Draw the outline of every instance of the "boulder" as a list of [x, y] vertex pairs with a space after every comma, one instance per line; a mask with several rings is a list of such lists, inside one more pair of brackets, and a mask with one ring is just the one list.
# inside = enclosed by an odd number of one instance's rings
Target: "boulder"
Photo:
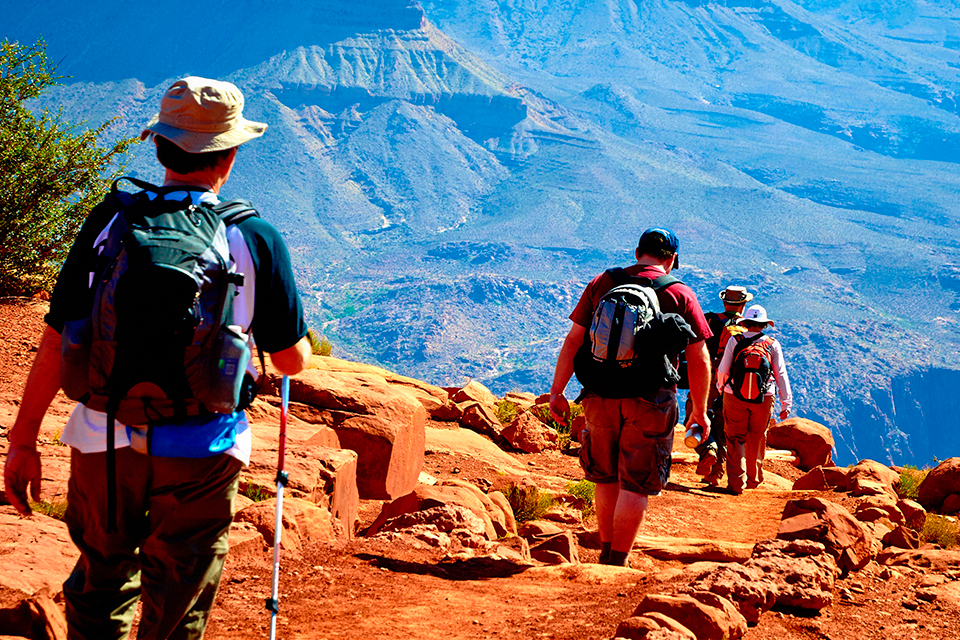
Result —
[[52, 597], [49, 589], [45, 588], [32, 596], [21, 601], [15, 607], [0, 609], [0, 634], [7, 636], [15, 636], [40, 640], [67, 640], [67, 624], [63, 613]]
[[856, 518], [862, 522], [870, 522], [885, 518], [894, 524], [902, 524], [905, 520], [904, 516], [897, 506], [897, 501], [893, 498], [886, 494], [875, 496], [869, 496], [860, 501], [855, 509], [854, 514]]
[[519, 406], [522, 411], [526, 411], [536, 403], [536, 397], [533, 393], [527, 392], [511, 391], [504, 395], [503, 400], [508, 401]]
[[[491, 491], [486, 495], [494, 505], [500, 510], [503, 515], [503, 520], [507, 535], [514, 536], [518, 535], [517, 525], [512, 507], [504, 494], [500, 491]], [[499, 518], [494, 518], [495, 522]]]
[[724, 541], [684, 538], [662, 537], [642, 535], [637, 537], [633, 549], [640, 551], [646, 555], [662, 560], [675, 560], [683, 562], [709, 561], [718, 562], [742, 562], [750, 558], [753, 550], [753, 544]]
[[[497, 538], [507, 535], [510, 531], [508, 527], [508, 520], [514, 520], [511, 508], [509, 519], [501, 504], [496, 503], [490, 495], [486, 494], [470, 482], [462, 480], [450, 479], [441, 483], [441, 486], [455, 486], [460, 487], [467, 491], [477, 500], [483, 505], [486, 514], [493, 526]], [[504, 501], [509, 508], [509, 503], [504, 496]], [[516, 534], [515, 519], [514, 524], [513, 534]]]
[[694, 633], [672, 618], [657, 612], [652, 612], [637, 616], [633, 616], [624, 620], [619, 624], [614, 637], [629, 640], [648, 640], [653, 632], [664, 630], [672, 632], [678, 637], [687, 640], [698, 640]]
[[928, 472], [918, 489], [918, 502], [929, 511], [939, 512], [948, 496], [960, 492], [960, 457], [952, 457], [942, 462], [936, 467]]
[[431, 419], [443, 422], [459, 422], [463, 416], [463, 407], [449, 399], [446, 403], [430, 412]]
[[943, 502], [940, 511], [945, 515], [952, 515], [960, 511], [960, 493], [953, 493], [946, 497]]
[[941, 573], [960, 570], [960, 550], [932, 548], [924, 548], [913, 550], [900, 549], [891, 547], [881, 552], [877, 558], [877, 562], [882, 565], [895, 566], [907, 566], [921, 570], [931, 570]]
[[534, 559], [553, 564], [549, 559], [541, 558], [548, 552], [557, 554], [563, 558], [563, 562], [570, 563], [579, 564], [579, 560], [576, 541], [572, 533], [567, 530], [558, 534], [548, 537], [540, 539], [530, 546], [530, 554]]
[[556, 525], [550, 522], [539, 520], [532, 520], [526, 522], [519, 526], [519, 535], [527, 539], [545, 538], [562, 533], [563, 529]]
[[496, 442], [499, 438], [503, 427], [496, 415], [496, 411], [493, 406], [480, 403], [474, 401], [470, 401], [461, 406], [463, 407], [461, 421], [461, 425], [488, 437]]
[[48, 587], [58, 591], [64, 580], [70, 575], [80, 554], [71, 540], [66, 524], [59, 520], [37, 513], [29, 518], [22, 518], [12, 506], [0, 506], [0, 556], [3, 564], [0, 573], [0, 587], [19, 592], [25, 596], [30, 596]]
[[387, 521], [402, 515], [446, 505], [457, 505], [470, 509], [484, 524], [484, 535], [490, 540], [496, 540], [498, 536], [485, 502], [477, 496], [478, 490], [456, 485], [418, 485], [413, 492], [384, 504], [379, 515], [366, 532], [367, 537], [376, 535]]
[[832, 452], [834, 445], [833, 437], [829, 429], [825, 426], [807, 419], [795, 417], [779, 423], [768, 430], [767, 435], [767, 446], [771, 448], [792, 450], [798, 455], [798, 468], [808, 471], [818, 466], [832, 466]]
[[455, 402], [462, 403], [471, 401], [486, 405], [493, 408], [497, 401], [496, 397], [487, 387], [472, 379], [467, 385], [457, 390], [451, 395], [451, 399]]
[[[329, 510], [304, 499], [296, 498], [284, 498], [282, 520], [283, 530], [280, 535], [280, 546], [283, 553], [300, 559], [306, 548], [318, 543], [335, 543], [345, 538], [346, 534], [339, 530]], [[252, 524], [263, 537], [267, 545], [272, 547], [275, 543], [276, 498], [255, 503], [235, 514], [234, 522], [244, 522]]]
[[746, 630], [746, 620], [732, 605], [722, 609], [702, 602], [690, 595], [683, 594], [675, 596], [648, 594], [641, 601], [632, 616], [641, 616], [647, 613], [660, 613], [675, 620], [692, 632], [698, 640], [731, 640], [742, 637]]
[[815, 467], [795, 481], [793, 485], [793, 490], [801, 490], [824, 491], [836, 489], [842, 491], [846, 490], [848, 481], [847, 476], [847, 470], [836, 467]]
[[392, 388], [383, 378], [370, 374], [337, 373], [311, 369], [290, 380], [290, 412], [307, 422], [327, 425], [335, 430], [342, 448], [352, 450], [358, 454], [357, 469], [357, 487], [361, 499], [392, 499], [408, 493], [415, 487], [423, 466], [426, 412], [420, 403], [407, 394]]
[[[286, 451], [285, 468], [289, 476], [284, 496], [303, 498], [328, 509], [348, 538], [353, 536], [358, 520], [360, 498], [357, 486], [357, 467], [358, 455], [354, 451], [302, 444], [289, 443]], [[276, 452], [253, 451], [251, 463], [241, 474], [241, 489], [254, 486], [273, 497], [276, 493]]]
[[447, 403], [449, 395], [446, 390], [417, 379], [397, 374], [381, 367], [344, 360], [329, 356], [313, 355], [310, 368], [333, 372], [369, 374], [379, 376], [396, 389], [407, 393], [419, 401], [429, 414]]
[[510, 444], [513, 448], [526, 453], [536, 453], [547, 450], [559, 449], [559, 434], [553, 429], [547, 426], [538, 418], [527, 412], [523, 412], [517, 415], [511, 423], [500, 432], [500, 436]]
[[882, 541], [884, 547], [893, 547], [901, 549], [918, 549], [921, 544], [920, 536], [916, 531], [901, 524], [900, 526], [886, 534], [883, 538]]
[[900, 499], [897, 503], [897, 507], [904, 516], [906, 526], [916, 531], [921, 531], [926, 520], [926, 512], [921, 505], [914, 501], [909, 499]]
[[452, 536], [458, 537], [462, 541], [474, 540], [479, 541], [483, 540], [486, 534], [486, 523], [470, 509], [457, 504], [444, 504], [418, 511], [402, 514], [396, 517], [388, 519], [383, 525], [380, 532], [400, 531], [430, 525], [436, 530]]
[[872, 535], [841, 506], [820, 498], [810, 498], [790, 501], [785, 505], [777, 538], [785, 540], [812, 540], [822, 543], [843, 571], [858, 570], [865, 566], [872, 558]]
[[897, 498], [895, 487], [901, 477], [899, 473], [880, 463], [872, 460], [867, 459], [861, 461], [850, 469], [848, 476], [848, 489], [854, 496], [875, 495], [886, 495]]
[[812, 611], [817, 611], [829, 605], [836, 576], [839, 572], [835, 562], [822, 544], [805, 540], [797, 541], [769, 540], [757, 544], [752, 557], [743, 564], [724, 564], [701, 576], [687, 587], [686, 592], [710, 591], [732, 601], [749, 624], [756, 624], [761, 614], [777, 605]]

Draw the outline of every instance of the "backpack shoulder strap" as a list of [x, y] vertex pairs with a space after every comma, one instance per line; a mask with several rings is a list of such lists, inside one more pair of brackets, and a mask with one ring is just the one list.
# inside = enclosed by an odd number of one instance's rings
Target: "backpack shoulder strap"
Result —
[[219, 203], [212, 208], [220, 217], [226, 226], [237, 224], [251, 217], [260, 217], [259, 213], [248, 200], [242, 199], [234, 199]]
[[740, 353], [755, 342], [764, 336], [764, 334], [760, 334], [747, 338], [743, 334], [733, 335], [737, 342], [733, 355], [733, 360], [735, 361]]
[[616, 267], [607, 270], [605, 272], [614, 282], [615, 286], [618, 286], [629, 283], [632, 279], [625, 269], [620, 267]]
[[683, 284], [681, 280], [671, 275], [666, 274], [652, 280], [652, 287], [656, 291], [661, 291], [675, 284]]

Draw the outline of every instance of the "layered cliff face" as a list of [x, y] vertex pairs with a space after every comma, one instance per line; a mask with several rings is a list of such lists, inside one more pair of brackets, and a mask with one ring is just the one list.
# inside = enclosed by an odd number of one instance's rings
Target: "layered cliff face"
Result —
[[[227, 77], [245, 90], [248, 117], [269, 123], [268, 135], [244, 147], [225, 196], [248, 196], [289, 241], [311, 324], [331, 339], [338, 354], [378, 363], [443, 385], [478, 377], [500, 394], [515, 388], [546, 391], [570, 313], [585, 282], [607, 267], [630, 264], [639, 232], [653, 224], [671, 226], [681, 238], [681, 276], [709, 308], [720, 308], [716, 293], [731, 283], [747, 285], [778, 322], [774, 334], [784, 343], [801, 413], [831, 426], [837, 436], [838, 464], [866, 457], [921, 464], [952, 454], [923, 433], [937, 420], [959, 426], [913, 378], [960, 369], [956, 249], [960, 244], [958, 156], [960, 124], [954, 101], [960, 32], [946, 7], [895, 1], [876, 14], [874, 3], [767, 0], [588, 3], [519, 3], [383, 0], [307, 3], [241, 2], [222, 7], [217, 29], [194, 42], [176, 38], [180, 15], [99, 0], [80, 10], [63, 2], [12, 11], [10, 33], [47, 36], [52, 57], [77, 81], [49, 94], [40, 105], [63, 105], [69, 118], [98, 122], [117, 116], [116, 135], [137, 135], [171, 78], [190, 73]], [[148, 144], [135, 149], [129, 169], [144, 179], [161, 180]], [[111, 32], [87, 27], [109, 15], [114, 19]]]

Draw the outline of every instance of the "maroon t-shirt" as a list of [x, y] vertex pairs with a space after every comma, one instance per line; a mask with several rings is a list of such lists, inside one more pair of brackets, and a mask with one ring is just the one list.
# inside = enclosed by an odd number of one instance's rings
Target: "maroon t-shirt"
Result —
[[[676, 313], [683, 317], [698, 337], [692, 343], [711, 338], [713, 335], [695, 294], [686, 284], [677, 283], [657, 292], [661, 313]], [[588, 284], [570, 318], [573, 322], [584, 327], [589, 331], [597, 304], [604, 295], [616, 286], [614, 279], [605, 272], [596, 277]], [[664, 271], [658, 267], [635, 265], [624, 269], [630, 275], [650, 278], [651, 280], [664, 275]]]

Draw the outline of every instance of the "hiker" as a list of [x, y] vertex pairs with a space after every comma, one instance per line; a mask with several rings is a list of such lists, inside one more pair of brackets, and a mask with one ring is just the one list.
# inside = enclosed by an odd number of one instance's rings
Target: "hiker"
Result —
[[[121, 418], [132, 404], [146, 413], [157, 389], [166, 394], [159, 377], [127, 389], [118, 409], [111, 394], [106, 411], [78, 403], [59, 438], [73, 449], [65, 521], [81, 556], [63, 588], [70, 637], [101, 640], [127, 637], [139, 599], [143, 603], [138, 638], [201, 638], [216, 594], [227, 551], [227, 541], [241, 468], [249, 463], [253, 437], [239, 400], [212, 414], [203, 404], [168, 394], [174, 407], [187, 417], [150, 419], [126, 426]], [[40, 497], [41, 466], [36, 441], [43, 416], [67, 375], [68, 329], [102, 311], [116, 312], [117, 343], [113, 371], [123, 363], [125, 374], [158, 375], [159, 363], [170, 366], [170, 356], [147, 336], [131, 350], [121, 352], [121, 323], [127, 337], [143, 328], [129, 324], [141, 305], [154, 305], [151, 314], [171, 315], [174, 288], [140, 291], [142, 286], [127, 285], [123, 295], [132, 296], [122, 309], [123, 278], [133, 277], [133, 266], [118, 278], [113, 301], [98, 294], [134, 255], [127, 244], [140, 223], [159, 213], [193, 221], [182, 231], [187, 240], [199, 237], [202, 221], [210, 220], [223, 243], [210, 245], [209, 251], [226, 251], [230, 266], [216, 286], [233, 311], [220, 328], [238, 349], [255, 339], [259, 353], [268, 352], [273, 366], [284, 375], [295, 375], [308, 364], [311, 351], [288, 252], [278, 231], [254, 214], [225, 226], [215, 206], [234, 166], [239, 145], [262, 135], [267, 126], [242, 117], [243, 96], [234, 84], [190, 76], [173, 83], [162, 98], [160, 112], [144, 129], [140, 139], [152, 138], [165, 173], [164, 188], [150, 187], [137, 194], [114, 194], [95, 207], [82, 227], [63, 266], [51, 298], [44, 331], [9, 441], [4, 477], [8, 500], [23, 515], [31, 514], [26, 491], [37, 502]], [[226, 351], [211, 354], [221, 368], [212, 379], [209, 399], [225, 392], [220, 383], [232, 373], [237, 386], [227, 390], [236, 400], [258, 374], [248, 358], [230, 359]], [[145, 318], [148, 328], [164, 341], [170, 331], [156, 318]], [[122, 239], [123, 253], [108, 267], [100, 258]], [[186, 308], [206, 310], [208, 304], [199, 293], [189, 296]], [[174, 336], [195, 336], [201, 317], [188, 327], [179, 325]], [[187, 360], [179, 359], [171, 376], [183, 376]], [[114, 228], [130, 229], [118, 239]]]
[[744, 488], [753, 489], [762, 484], [767, 429], [773, 411], [775, 394], [779, 391], [781, 410], [779, 416], [782, 421], [789, 416], [792, 405], [792, 394], [780, 343], [775, 339], [763, 333], [765, 327], [774, 327], [774, 321], [768, 318], [765, 308], [760, 305], [751, 305], [745, 312], [739, 323], [745, 330], [742, 334], [731, 337], [727, 342], [717, 373], [717, 387], [723, 391], [723, 416], [727, 447], [727, 492], [738, 495], [743, 493]]
[[[713, 334], [706, 342], [711, 359], [711, 368], [714, 378], [711, 382], [708, 403], [708, 414], [711, 419], [711, 437], [702, 442], [695, 449], [699, 456], [697, 471], [705, 483], [718, 487], [723, 477], [726, 455], [724, 426], [722, 412], [723, 394], [718, 391], [715, 385], [715, 375], [723, 354], [723, 348], [731, 336], [744, 332], [744, 328], [738, 323], [747, 302], [753, 300], [753, 294], [748, 292], [744, 286], [730, 285], [718, 294], [724, 305], [723, 312], [707, 312], [705, 316]], [[688, 411], [691, 404], [688, 399], [687, 406]]]
[[[563, 393], [574, 372], [584, 388], [581, 398], [587, 426], [579, 436], [582, 445], [580, 461], [586, 479], [596, 483], [595, 499], [601, 546], [600, 564], [627, 566], [629, 554], [644, 519], [649, 496], [658, 496], [669, 480], [674, 430], [679, 414], [676, 385], [679, 378], [675, 371], [681, 350], [687, 355], [692, 404], [686, 423], [703, 425], [704, 437], [709, 437], [710, 422], [706, 410], [710, 372], [709, 357], [704, 340], [712, 335], [694, 292], [670, 274], [679, 265], [677, 236], [666, 228], [653, 228], [643, 232], [635, 252], [636, 264], [623, 269], [610, 269], [590, 281], [570, 317], [573, 323], [560, 351], [551, 388], [550, 407], [553, 418], [565, 423], [569, 415], [569, 404]], [[605, 300], [622, 290], [635, 295], [629, 305], [642, 306], [649, 296], [664, 316], [657, 333], [650, 340], [636, 333], [638, 351], [632, 356], [639, 367], [633, 367], [631, 362], [613, 363], [612, 367], [598, 359], [596, 347], [610, 346], [608, 358], [624, 350], [623, 331], [618, 345], [601, 345]]]

